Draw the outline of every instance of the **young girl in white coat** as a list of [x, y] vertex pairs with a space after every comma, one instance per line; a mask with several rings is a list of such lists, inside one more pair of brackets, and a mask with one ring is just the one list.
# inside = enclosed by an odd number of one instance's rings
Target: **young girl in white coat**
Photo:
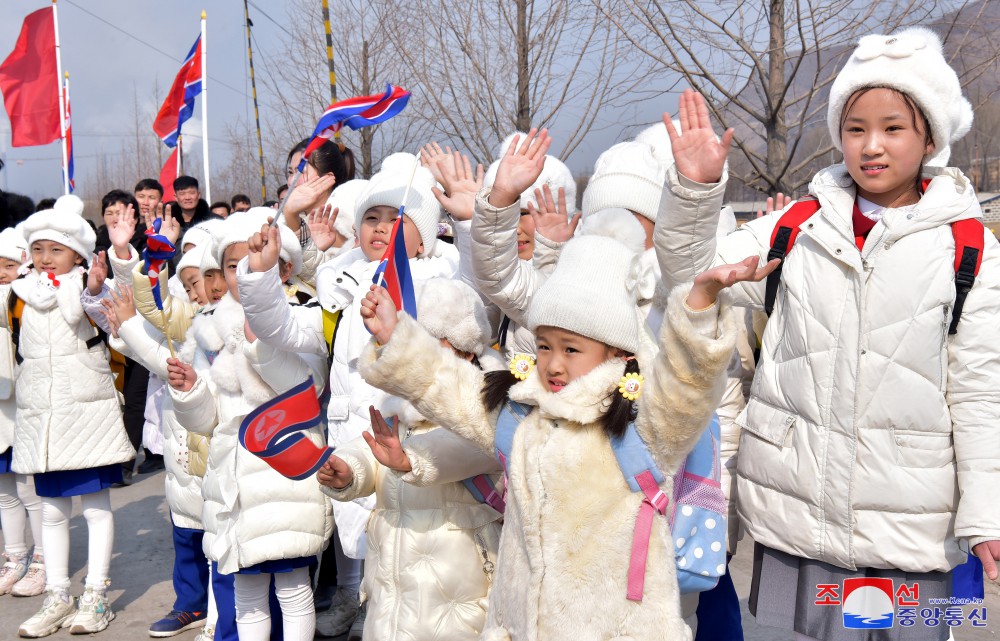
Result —
[[[403, 229], [411, 274], [415, 282], [437, 277], [454, 278], [459, 267], [455, 247], [436, 240], [441, 209], [432, 191], [435, 182], [428, 169], [416, 166], [417, 158], [401, 152], [387, 157], [356, 201], [354, 212], [342, 212], [338, 215], [353, 215], [359, 246], [321, 266], [317, 274], [318, 306], [289, 306], [275, 286], [276, 250], [287, 243], [275, 230], [265, 229], [250, 242], [255, 249], [239, 267], [240, 294], [250, 327], [263, 343], [288, 352], [312, 354], [330, 361], [330, 397], [327, 410], [329, 444], [337, 448], [371, 430], [369, 408], [381, 393], [363, 380], [357, 369], [357, 360], [369, 336], [360, 316], [361, 303], [375, 276], [389, 240], [412, 173], [413, 179], [407, 196]], [[338, 589], [331, 608], [317, 617], [317, 629], [327, 637], [347, 633], [359, 611], [358, 592], [361, 579], [361, 561], [364, 555], [364, 530], [375, 502], [370, 496], [347, 502], [332, 502], [337, 529], [335, 542]], [[333, 349], [330, 353], [323, 331], [332, 333]]]
[[[18, 323], [17, 354], [21, 362], [16, 370], [17, 423], [15, 427], [13, 469], [21, 474], [34, 474], [36, 490], [42, 501], [42, 546], [45, 553], [48, 594], [41, 609], [20, 627], [20, 636], [43, 638], [67, 624], [74, 633], [100, 632], [113, 618], [107, 595], [113, 539], [113, 522], [108, 488], [122, 480], [122, 464], [136, 455], [125, 431], [106, 346], [86, 316], [81, 300], [85, 282], [85, 266], [94, 251], [95, 233], [83, 217], [83, 202], [75, 196], [62, 196], [52, 209], [33, 214], [22, 226], [33, 268], [25, 278], [15, 281], [10, 290], [23, 306]], [[69, 557], [69, 525], [73, 496], [80, 496], [89, 536], [88, 571], [84, 593], [77, 604], [70, 594]]]
[[[366, 567], [361, 591], [369, 606], [363, 637], [385, 641], [432, 641], [438, 639], [473, 641], [479, 636], [486, 619], [486, 604], [500, 533], [501, 514], [472, 494], [461, 481], [494, 473], [490, 486], [500, 481], [498, 460], [464, 438], [434, 425], [403, 400], [388, 395], [380, 405], [380, 414], [372, 409], [374, 436], [367, 433], [339, 448], [317, 475], [325, 493], [340, 502], [375, 493], [377, 504], [368, 525]], [[489, 346], [491, 331], [479, 295], [460, 280], [431, 279], [417, 286], [417, 316], [422, 327], [460, 357], [491, 371], [504, 368]], [[345, 486], [334, 485], [334, 478], [349, 478]]]
[[[231, 291], [214, 308], [211, 324], [218, 341], [198, 337], [195, 328], [178, 355], [195, 366], [174, 358], [168, 361], [168, 380], [175, 416], [182, 428], [211, 436], [208, 467], [202, 485], [204, 501], [205, 552], [222, 574], [235, 574], [236, 623], [241, 641], [263, 641], [271, 636], [269, 589], [273, 576], [286, 641], [308, 641], [314, 637], [315, 613], [308, 571], [333, 531], [330, 504], [315, 482], [289, 480], [238, 444], [239, 425], [245, 416], [261, 404], [312, 376], [319, 394], [325, 384], [325, 358], [275, 350], [248, 332], [236, 285], [236, 266], [248, 253], [247, 239], [265, 223], [270, 209], [256, 208], [229, 216], [215, 245], [215, 258], [222, 267]], [[286, 247], [285, 260], [279, 263], [280, 286], [302, 267], [298, 242]]]
[[[631, 421], [665, 478], [658, 488], [669, 495], [674, 473], [701, 434], [717, 405], [735, 338], [734, 318], [716, 299], [722, 289], [740, 279], [763, 278], [774, 265], [757, 271], [756, 260], [711, 270], [672, 293], [661, 337], [662, 349], [654, 359], [639, 352], [641, 327], [637, 309], [638, 257], [644, 246], [641, 225], [625, 216], [619, 226], [603, 232], [615, 235], [582, 235], [567, 243], [551, 276], [535, 294], [526, 320], [536, 339], [537, 365], [486, 374], [454, 355], [406, 314], [398, 314], [386, 292], [378, 288], [366, 297], [363, 314], [373, 337], [362, 355], [360, 367], [367, 379], [386, 391], [410, 401], [421, 414], [477, 444], [486, 453], [494, 453], [498, 414], [508, 399], [531, 407], [505, 458], [508, 478], [505, 519], [483, 639], [489, 641], [691, 638], [680, 615], [673, 542], [666, 519], [654, 515], [643, 573], [641, 601], [629, 600], [633, 533], [644, 497], [631, 491], [613, 454], [611, 439], [624, 435]], [[544, 157], [537, 142], [504, 160], [490, 196], [502, 208], [514, 202]], [[332, 485], [343, 486], [350, 480], [347, 471], [332, 478]], [[640, 360], [645, 364], [646, 383], [638, 390]]]
[[[0, 460], [0, 524], [4, 537], [3, 563], [0, 567], [0, 595], [11, 593], [17, 596], [34, 596], [44, 591], [45, 578], [41, 539], [41, 503], [34, 490], [33, 481], [29, 476], [14, 473], [11, 468], [16, 408], [13, 380], [15, 361], [10, 329], [2, 329], [0, 333], [0, 397]], [[0, 296], [7, 299], [11, 283], [19, 277], [18, 271], [27, 254], [27, 245], [21, 233], [12, 227], [0, 232]], [[30, 523], [35, 553], [30, 553], [25, 537], [27, 518]]]
[[[738, 420], [743, 428], [738, 468], [739, 516], [757, 544], [750, 607], [760, 623], [795, 631], [798, 639], [860, 640], [891, 638], [878, 631], [846, 628], [844, 621], [858, 609], [845, 595], [845, 580], [876, 578], [891, 581], [894, 589], [876, 602], [883, 617], [951, 596], [950, 569], [965, 561], [969, 547], [982, 560], [991, 580], [997, 576], [994, 560], [1000, 555], [1000, 515], [995, 506], [1000, 444], [995, 432], [1000, 409], [995, 390], [1000, 371], [996, 332], [1000, 303], [1000, 249], [990, 230], [974, 229], [983, 245], [980, 269], [959, 317], [952, 319], [956, 300], [956, 223], [982, 215], [973, 187], [958, 169], [945, 167], [950, 148], [971, 127], [972, 111], [933, 31], [914, 27], [892, 35], [865, 36], [832, 85], [827, 119], [830, 132], [845, 161], [818, 172], [808, 189], [818, 205], [804, 221], [783, 266], [774, 311], [764, 333], [761, 357], [747, 407]], [[701, 97], [689, 92], [682, 98], [680, 134], [669, 123], [677, 169], [670, 172], [656, 235], [664, 261], [663, 275], [680, 282], [691, 272], [750, 253], [766, 257], [782, 211], [760, 218], [721, 240], [708, 233], [724, 187], [722, 168], [731, 131], [717, 144]], [[937, 641], [948, 638], [948, 627], [939, 621], [891, 629], [893, 639]], [[765, 301], [764, 284], [748, 283], [733, 290], [738, 303], [759, 309]], [[833, 586], [833, 594], [819, 595], [818, 585]], [[815, 604], [843, 599], [842, 608]]]

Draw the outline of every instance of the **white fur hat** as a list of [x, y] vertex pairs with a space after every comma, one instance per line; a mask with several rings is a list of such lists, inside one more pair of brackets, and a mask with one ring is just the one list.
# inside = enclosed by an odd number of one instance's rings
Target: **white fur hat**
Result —
[[[268, 218], [275, 215], [275, 211], [269, 207], [258, 206], [243, 212], [235, 212], [225, 219], [218, 232], [214, 232], [214, 257], [219, 265], [223, 265], [223, 258], [225, 251], [230, 245], [247, 242], [254, 233], [260, 232], [262, 226], [267, 224]], [[302, 252], [300, 242], [294, 232], [282, 225], [277, 225], [281, 236], [281, 249], [280, 256], [281, 260], [292, 264], [292, 276], [300, 274], [302, 267]]]
[[365, 190], [369, 181], [362, 179], [354, 179], [335, 187], [335, 188], [325, 203], [336, 209], [339, 209], [339, 213], [334, 223], [335, 230], [350, 241], [356, 237], [355, 219], [356, 213], [356, 205], [359, 197]]
[[[554, 199], [558, 198], [558, 191], [560, 187], [564, 189], [568, 213], [572, 214], [576, 210], [577, 190], [576, 182], [570, 170], [564, 163], [554, 156], [546, 155], [542, 173], [533, 185], [520, 195], [520, 210], [527, 210], [529, 203], [537, 207], [534, 191], [548, 184], [551, 190]], [[515, 135], [519, 136], [518, 149], [524, 144], [528, 134], [521, 132], [516, 132], [507, 136], [501, 144], [497, 159], [488, 168], [484, 178], [484, 185], [490, 188], [494, 184], [500, 161], [507, 151]]]
[[842, 151], [840, 124], [846, 104], [855, 92], [865, 87], [882, 87], [896, 89], [911, 98], [921, 110], [929, 123], [931, 136], [936, 148], [934, 153], [926, 159], [926, 164], [940, 166], [947, 165], [951, 145], [963, 137], [971, 128], [973, 121], [973, 111], [970, 103], [963, 96], [958, 76], [943, 56], [941, 39], [931, 30], [920, 27], [912, 27], [890, 35], [871, 35], [863, 37], [831, 87], [827, 117], [829, 131], [834, 145]]
[[542, 325], [565, 329], [631, 353], [639, 351], [641, 329], [636, 308], [640, 270], [639, 257], [644, 249], [646, 235], [641, 225], [633, 216], [623, 217], [611, 210], [592, 215], [582, 222], [579, 233], [565, 244], [553, 272], [532, 298], [528, 312], [527, 325], [532, 332]]
[[0, 232], [0, 258], [5, 258], [21, 263], [28, 249], [28, 245], [24, 238], [18, 229], [14, 228], [6, 228]]
[[224, 220], [211, 219], [202, 222], [189, 228], [183, 235], [178, 249], [183, 250], [184, 245], [191, 244], [197, 246], [210, 243], [214, 233], [218, 233], [218, 231], [224, 223]]
[[479, 295], [467, 284], [459, 280], [440, 278], [418, 281], [416, 288], [417, 310], [417, 321], [435, 338], [448, 340], [455, 349], [480, 356], [489, 346], [491, 332], [485, 309]]
[[654, 154], [652, 146], [643, 142], [631, 141], [616, 144], [601, 154], [595, 163], [594, 172], [583, 195], [582, 216], [586, 217], [603, 209], [614, 207], [627, 209], [655, 222], [663, 189], [665, 170]]
[[360, 228], [363, 215], [371, 208], [377, 206], [400, 207], [412, 173], [413, 181], [405, 205], [404, 215], [409, 217], [418, 229], [424, 249], [420, 256], [432, 254], [437, 237], [441, 211], [440, 205], [432, 191], [436, 183], [430, 171], [422, 166], [418, 166], [414, 174], [414, 164], [418, 162], [417, 156], [407, 153], [394, 153], [383, 159], [380, 170], [368, 182], [365, 189], [357, 198], [354, 215], [355, 230]]
[[90, 225], [83, 217], [84, 203], [79, 197], [71, 194], [58, 197], [52, 209], [40, 211], [30, 216], [21, 226], [22, 232], [29, 247], [35, 242], [41, 240], [48, 240], [62, 244], [73, 250], [88, 263], [93, 255], [96, 241], [96, 234]]
[[[664, 122], [658, 122], [646, 128], [635, 137], [635, 141], [649, 145], [653, 151], [653, 155], [665, 171], [674, 164], [674, 159], [672, 153], [672, 145]], [[674, 126], [677, 131], [681, 131], [681, 125], [679, 119], [673, 119]]]

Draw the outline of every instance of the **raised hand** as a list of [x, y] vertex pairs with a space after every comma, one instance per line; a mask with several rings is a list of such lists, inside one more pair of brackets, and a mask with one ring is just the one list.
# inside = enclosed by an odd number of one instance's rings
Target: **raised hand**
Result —
[[778, 267], [780, 260], [773, 259], [760, 268], [758, 256], [751, 256], [737, 264], [721, 265], [710, 269], [695, 277], [693, 286], [686, 300], [687, 306], [694, 310], [701, 310], [706, 309], [716, 302], [719, 292], [739, 282], [759, 282], [765, 278]]
[[334, 224], [339, 214], [339, 208], [334, 208], [327, 203], [321, 208], [313, 209], [307, 217], [306, 223], [314, 244], [319, 251], [324, 252], [334, 246], [342, 246], [347, 239], [335, 229]]
[[317, 473], [317, 479], [320, 484], [335, 489], [342, 489], [350, 485], [353, 480], [353, 472], [348, 464], [340, 458], [332, 454]]
[[96, 296], [100, 294], [108, 275], [108, 271], [105, 251], [100, 251], [91, 263], [87, 278], [87, 285], [88, 293], [92, 296]]
[[321, 207], [329, 193], [335, 186], [336, 180], [333, 174], [326, 174], [321, 176], [317, 176], [309, 180], [304, 176], [300, 178], [298, 185], [293, 188], [287, 196], [284, 209], [286, 223], [290, 229], [297, 232], [301, 225], [300, 214]]
[[179, 210], [179, 205], [166, 208], [163, 213], [160, 233], [163, 235], [176, 247], [181, 234], [181, 226], [179, 221], [174, 215], [175, 209]]
[[125, 208], [121, 208], [118, 212], [112, 219], [108, 229], [108, 234], [116, 255], [120, 260], [128, 260], [131, 256], [129, 245], [135, 232], [136, 224], [136, 218], [133, 206], [130, 204]]
[[768, 197], [766, 201], [766, 210], [757, 210], [755, 218], [761, 218], [774, 212], [775, 211], [781, 211], [794, 200], [791, 195], [785, 196], [783, 193], [779, 192], [776, 197]]
[[126, 285], [122, 285], [114, 289], [110, 290], [109, 296], [101, 300], [101, 304], [110, 315], [113, 316], [118, 326], [136, 315], [136, 309], [132, 293], [132, 289]]
[[568, 215], [564, 188], [560, 187], [558, 191], [558, 201], [554, 203], [550, 186], [546, 184], [540, 189], [535, 188], [535, 197], [538, 204], [538, 209], [529, 201], [528, 210], [535, 223], [535, 231], [543, 237], [555, 242], [564, 242], [572, 238], [581, 219], [581, 214], [577, 213], [570, 219]]
[[186, 392], [192, 389], [198, 378], [197, 374], [190, 365], [175, 358], [167, 358], [168, 384], [175, 389], [182, 392]]
[[260, 273], [266, 272], [278, 264], [281, 247], [280, 233], [276, 226], [265, 224], [260, 231], [253, 234], [247, 241], [249, 250], [248, 259], [250, 271]]
[[376, 459], [383, 465], [391, 469], [405, 473], [411, 471], [412, 467], [398, 437], [398, 417], [394, 417], [391, 425], [384, 419], [381, 413], [370, 405], [369, 410], [373, 434], [366, 432], [362, 434]]
[[435, 186], [432, 191], [444, 209], [450, 213], [455, 220], [471, 220], [474, 213], [476, 195], [482, 187], [484, 176], [483, 166], [479, 163], [474, 174], [468, 157], [456, 151], [451, 157], [450, 163], [442, 161], [437, 163], [441, 176], [438, 180], [445, 188], [444, 192]]
[[366, 328], [375, 338], [377, 342], [383, 345], [387, 344], [391, 338], [398, 321], [398, 314], [394, 304], [388, 293], [384, 288], [372, 285], [370, 290], [361, 303], [361, 312]]
[[726, 130], [720, 141], [716, 138], [704, 99], [701, 95], [687, 88], [681, 96], [679, 107], [679, 117], [681, 125], [681, 132], [677, 131], [669, 114], [664, 114], [663, 118], [671, 143], [674, 160], [678, 172], [693, 181], [705, 184], [718, 183], [721, 179], [725, 163], [734, 133], [732, 128]]
[[449, 168], [454, 170], [454, 162], [452, 156], [452, 150], [447, 145], [443, 151], [437, 142], [424, 144], [420, 151], [420, 163], [430, 171], [438, 183], [444, 184], [442, 177], [443, 171]]
[[515, 136], [500, 162], [489, 200], [494, 207], [505, 208], [518, 201], [521, 194], [533, 184], [542, 173], [547, 152], [551, 142], [547, 129], [538, 130], [532, 127], [523, 144], [518, 148], [519, 136]]

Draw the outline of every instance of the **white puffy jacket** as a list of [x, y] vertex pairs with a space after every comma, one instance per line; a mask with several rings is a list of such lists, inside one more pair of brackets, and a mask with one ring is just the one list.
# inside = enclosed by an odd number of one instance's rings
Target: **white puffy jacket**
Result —
[[245, 319], [242, 308], [228, 293], [211, 312], [197, 316], [177, 357], [196, 366], [198, 381], [187, 393], [170, 388], [176, 419], [184, 429], [211, 436], [208, 465], [202, 486], [204, 500], [203, 521], [205, 530], [204, 549], [207, 557], [218, 562], [220, 573], [229, 574], [265, 561], [319, 555], [332, 532], [330, 504], [313, 477], [295, 482], [281, 475], [237, 443], [240, 421], [257, 406], [313, 375], [318, 391], [325, 385], [325, 362], [315, 357], [278, 351], [259, 341], [248, 343], [244, 335]]
[[501, 471], [497, 460], [466, 439], [428, 423], [411, 409], [398, 411], [408, 405], [391, 396], [381, 408], [385, 416], [400, 415], [400, 436], [413, 470], [406, 474], [382, 467], [361, 437], [338, 449], [336, 454], [350, 465], [355, 476], [352, 484], [342, 490], [322, 489], [333, 498], [342, 501], [375, 493], [377, 501], [368, 525], [366, 566], [361, 590], [369, 608], [364, 637], [386, 641], [476, 640], [485, 624], [488, 592], [500, 537], [500, 514], [474, 498], [460, 480]]
[[[508, 489], [497, 571], [490, 594], [483, 641], [575, 639], [579, 641], [650, 639], [691, 639], [681, 615], [674, 559], [675, 548], [666, 519], [654, 517], [641, 604], [626, 600], [633, 534], [642, 499], [627, 486], [600, 421], [609, 395], [616, 393], [625, 362], [614, 358], [574, 381], [556, 394], [546, 390], [534, 369], [527, 379], [510, 388], [510, 399], [536, 406], [515, 434], [508, 462]], [[663, 350], [642, 368], [646, 379], [636, 427], [659, 467], [668, 475], [661, 487], [671, 492], [673, 475], [704, 429], [722, 393], [725, 369], [735, 344], [735, 318], [714, 308], [702, 313], [688, 312], [682, 301], [690, 288], [676, 289], [662, 331]], [[365, 349], [360, 366], [369, 382], [410, 401], [420, 413], [476, 443], [486, 453], [492, 453], [498, 410], [488, 413], [480, 400], [484, 374], [456, 357], [408, 316], [402, 314], [391, 341], [377, 349], [372, 341]]]
[[[83, 288], [83, 270], [59, 276], [61, 284], [54, 292], [46, 293], [37, 271], [12, 283], [11, 290], [25, 302], [19, 335], [19, 351], [23, 361], [15, 368], [17, 408], [12, 468], [18, 473], [31, 474], [52, 471], [85, 469], [129, 461], [136, 456], [124, 428], [118, 395], [114, 385], [107, 348], [102, 341], [89, 348], [86, 343], [98, 334], [85, 315], [81, 299]], [[1, 326], [8, 327], [7, 314], [2, 314]]]
[[[995, 436], [1000, 416], [1000, 355], [995, 344], [1000, 322], [1000, 253], [996, 239], [987, 230], [981, 272], [966, 302], [956, 336], [947, 335], [955, 295], [955, 249], [950, 222], [982, 215], [967, 177], [954, 168], [924, 168], [931, 183], [915, 209], [889, 209], [870, 233], [862, 252], [855, 245], [852, 218], [856, 188], [842, 164], [820, 171], [809, 186], [822, 208], [804, 224], [784, 265], [775, 309], [764, 332], [762, 352], [747, 408], [740, 417], [739, 512], [746, 530], [760, 543], [785, 552], [847, 568], [895, 568], [910, 572], [945, 571], [967, 559], [958, 539], [972, 544], [1000, 537], [1000, 513], [993, 498], [999, 482], [1000, 439]], [[780, 212], [752, 222], [717, 243], [714, 233], [723, 184], [710, 189], [682, 180], [671, 169], [656, 235], [666, 260], [664, 275], [679, 281], [716, 263], [733, 263], [753, 254], [765, 259]], [[733, 292], [742, 305], [763, 307], [764, 282], [742, 285]]]

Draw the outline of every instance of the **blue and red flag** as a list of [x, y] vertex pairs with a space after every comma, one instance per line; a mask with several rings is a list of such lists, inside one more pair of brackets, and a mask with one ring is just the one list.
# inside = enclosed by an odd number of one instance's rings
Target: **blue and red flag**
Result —
[[68, 178], [69, 192], [72, 193], [75, 191], [74, 171], [73, 148], [71, 121], [71, 112], [69, 92], [69, 83], [67, 78], [64, 82], [65, 110], [65, 133], [67, 156], [67, 166], [66, 170]]
[[321, 422], [319, 401], [315, 392], [313, 378], [309, 377], [306, 381], [268, 401], [247, 415], [241, 423], [238, 436], [241, 446], [265, 462], [276, 471], [291, 480], [303, 480], [315, 474], [329, 458], [334, 448], [317, 446], [304, 432], [316, 428]]
[[410, 97], [410, 92], [388, 83], [386, 91], [382, 94], [355, 97], [336, 102], [327, 107], [317, 124], [309, 143], [304, 151], [298, 169], [299, 173], [303, 171], [310, 154], [328, 140], [345, 125], [353, 130], [382, 123], [400, 113], [406, 106]]
[[403, 231], [404, 210], [405, 206], [401, 206], [392, 230], [389, 244], [373, 277], [373, 283], [384, 287], [393, 301], [397, 311], [404, 311], [414, 318], [418, 317], [415, 297], [415, 293]]
[[193, 113], [195, 98], [202, 91], [201, 38], [200, 34], [184, 61], [162, 106], [153, 122], [153, 130], [168, 147], [175, 147], [183, 124]]
[[159, 276], [165, 264], [175, 255], [176, 249], [169, 239], [160, 233], [162, 219], [158, 218], [154, 222], [153, 227], [145, 231], [146, 237], [146, 247], [143, 251], [144, 267], [149, 279], [156, 306], [161, 312], [164, 308], [159, 285]]

